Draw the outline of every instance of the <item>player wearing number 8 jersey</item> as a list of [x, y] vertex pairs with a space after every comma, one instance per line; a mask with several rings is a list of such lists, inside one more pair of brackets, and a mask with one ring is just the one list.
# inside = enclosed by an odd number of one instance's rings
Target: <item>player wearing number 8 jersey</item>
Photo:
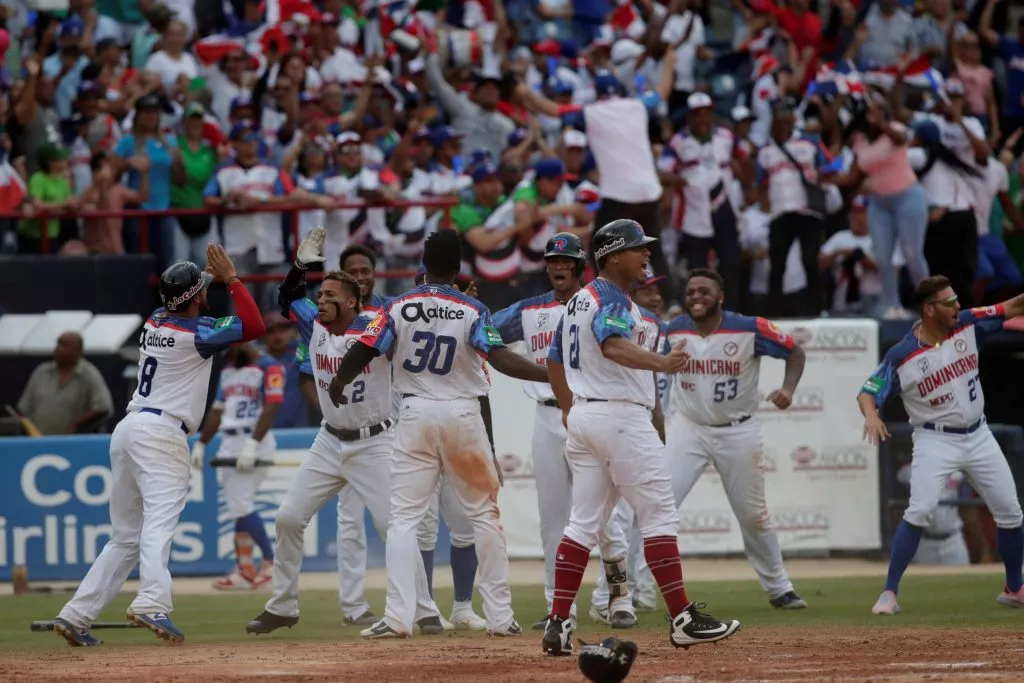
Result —
[[648, 564], [671, 615], [670, 642], [681, 647], [720, 640], [733, 634], [741, 625], [736, 621], [722, 622], [698, 611], [685, 592], [676, 537], [679, 523], [662, 442], [652, 420], [660, 418], [654, 373], [680, 371], [689, 358], [681, 346], [663, 356], [655, 352], [657, 326], [644, 325], [642, 314], [627, 292], [643, 281], [653, 239], [645, 236], [642, 226], [631, 220], [616, 220], [596, 231], [591, 248], [601, 274], [569, 301], [555, 334], [547, 364], [551, 383], [566, 418], [568, 435], [565, 452], [573, 474], [571, 517], [556, 554], [554, 602], [543, 639], [543, 651], [554, 656], [572, 653], [572, 624], [568, 613], [581, 583], [590, 553], [620, 496], [635, 510]]
[[996, 597], [999, 604], [1024, 608], [1022, 514], [1011, 470], [984, 418], [984, 399], [978, 373], [979, 346], [985, 335], [1001, 330], [1006, 319], [1024, 314], [1024, 294], [998, 305], [961, 311], [956, 294], [945, 276], [931, 276], [917, 285], [916, 296], [922, 316], [909, 333], [888, 352], [856, 398], [865, 420], [864, 435], [873, 444], [890, 437], [879, 412], [889, 398], [899, 395], [914, 428], [910, 483], [910, 501], [893, 539], [886, 586], [872, 610], [874, 614], [892, 615], [900, 611], [896, 598], [902, 576], [916, 552], [924, 529], [928, 525], [951, 474], [962, 470], [991, 511], [997, 530], [997, 545], [1005, 566], [1005, 589]]
[[[207, 250], [207, 273], [186, 260], [170, 267], [161, 275], [160, 292], [165, 307], [156, 310], [146, 322], [140, 337], [139, 384], [127, 408], [127, 414], [112, 433], [110, 448], [112, 484], [110, 502], [111, 536], [70, 601], [61, 610], [53, 629], [75, 647], [100, 644], [88, 631], [91, 624], [115, 597], [137, 562], [140, 566], [140, 587], [127, 612], [127, 619], [167, 640], [184, 641], [184, 635], [167, 616], [172, 610], [171, 576], [167, 566], [173, 535], [185, 502], [190, 478], [188, 436], [197, 429], [203, 417], [212, 367], [212, 355], [235, 343], [263, 335], [264, 325], [257, 306], [239, 279], [223, 248], [211, 243]], [[206, 316], [206, 287], [215, 279], [228, 285], [238, 316], [215, 319]]]
[[693, 269], [685, 286], [685, 299], [689, 315], [678, 316], [668, 324], [669, 345], [684, 343], [691, 357], [680, 372], [670, 377], [669, 400], [674, 404], [666, 423], [666, 445], [676, 505], [683, 501], [709, 463], [718, 471], [729, 502], [741, 529], [745, 552], [774, 608], [801, 609], [807, 606], [796, 592], [785, 571], [778, 539], [766, 506], [762, 435], [754, 414], [759, 399], [758, 384], [761, 358], [765, 356], [786, 359], [784, 386], [767, 397], [779, 410], [788, 408], [804, 368], [805, 354], [791, 338], [765, 319], [749, 317], [722, 310], [724, 285], [719, 273], [705, 269]]
[[346, 388], [366, 363], [391, 357], [394, 366], [395, 386], [402, 400], [396, 433], [391, 484], [391, 520], [386, 540], [387, 598], [384, 618], [362, 634], [370, 639], [411, 635], [413, 620], [412, 569], [420, 559], [416, 530], [436, 492], [441, 469], [473, 526], [479, 565], [479, 586], [489, 633], [496, 635], [518, 635], [522, 632], [512, 613], [506, 545], [501, 529], [497, 504], [498, 474], [481, 414], [479, 397], [489, 392], [489, 382], [485, 361], [504, 374], [531, 381], [545, 381], [545, 370], [505, 348], [485, 306], [452, 285], [461, 265], [461, 240], [452, 230], [431, 234], [425, 243], [423, 263], [427, 271], [425, 284], [391, 301], [368, 325], [361, 339], [347, 353], [331, 386], [331, 399], [344, 404]]
[[[298, 622], [298, 585], [305, 528], [318, 510], [348, 484], [367, 505], [379, 534], [385, 537], [390, 509], [381, 493], [389, 489], [390, 465], [393, 437], [391, 370], [385, 358], [371, 359], [357, 370], [358, 377], [347, 390], [344, 405], [339, 407], [329, 396], [330, 381], [346, 352], [364, 333], [369, 319], [359, 316], [360, 300], [359, 284], [349, 274], [336, 271], [325, 274], [316, 305], [304, 297], [290, 301], [290, 312], [307, 347], [317, 393], [324, 420], [309, 452], [292, 481], [276, 516], [277, 548], [272, 579], [273, 594], [261, 614], [245, 626], [249, 633], [266, 633]], [[424, 633], [441, 633], [440, 615], [429, 594], [422, 562], [410, 561], [410, 591], [415, 617]], [[293, 284], [302, 279], [307, 264], [323, 259], [320, 252], [326, 231], [316, 227], [299, 248], [298, 259], [282, 286], [282, 293], [302, 291]]]

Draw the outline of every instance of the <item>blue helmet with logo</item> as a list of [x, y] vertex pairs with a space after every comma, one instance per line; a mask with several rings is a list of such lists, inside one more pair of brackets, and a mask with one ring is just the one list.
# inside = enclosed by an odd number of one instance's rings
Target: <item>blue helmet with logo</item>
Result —
[[629, 219], [617, 219], [600, 228], [594, 235], [591, 246], [595, 262], [601, 267], [605, 258], [614, 253], [645, 246], [657, 241], [657, 238], [647, 236], [642, 227], [637, 221]]
[[544, 255], [545, 259], [552, 257], [559, 256], [576, 259], [578, 263], [577, 271], [577, 275], [582, 274], [586, 263], [586, 256], [581, 239], [577, 236], [568, 232], [560, 232], [551, 237], [546, 244]]

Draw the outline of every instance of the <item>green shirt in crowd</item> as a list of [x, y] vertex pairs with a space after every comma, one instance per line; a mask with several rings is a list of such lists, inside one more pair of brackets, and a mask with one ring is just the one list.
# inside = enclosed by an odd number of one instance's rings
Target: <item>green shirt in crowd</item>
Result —
[[[52, 203], [62, 202], [72, 198], [73, 192], [69, 180], [65, 175], [52, 176], [41, 171], [37, 171], [30, 178], [28, 186], [28, 196], [41, 202]], [[25, 236], [37, 239], [41, 238], [41, 232], [40, 219], [24, 219], [20, 221], [19, 230]], [[56, 218], [47, 220], [47, 232], [50, 239], [56, 239], [60, 233], [60, 220]]]
[[465, 234], [471, 229], [482, 225], [492, 213], [506, 201], [504, 194], [499, 198], [494, 207], [486, 207], [477, 203], [474, 195], [471, 191], [464, 194], [462, 198], [462, 202], [451, 210], [451, 222], [459, 234]]
[[209, 179], [215, 172], [219, 164], [218, 152], [204, 140], [197, 151], [192, 151], [185, 137], [178, 138], [178, 144], [187, 177], [185, 185], [171, 184], [170, 206], [176, 208], [202, 208], [204, 204], [204, 191]]

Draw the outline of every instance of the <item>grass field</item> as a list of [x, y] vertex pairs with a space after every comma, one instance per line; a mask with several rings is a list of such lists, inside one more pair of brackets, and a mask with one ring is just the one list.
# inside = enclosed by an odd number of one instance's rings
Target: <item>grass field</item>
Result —
[[[994, 599], [1000, 587], [998, 576], [911, 576], [905, 580], [900, 600], [903, 612], [895, 617], [876, 617], [869, 612], [882, 584], [878, 578], [801, 580], [797, 587], [811, 609], [789, 613], [771, 608], [755, 582], [696, 582], [686, 586], [693, 599], [708, 602], [711, 614], [743, 621], [743, 631], [719, 646], [703, 646], [685, 652], [668, 647], [663, 613], [641, 613], [639, 629], [615, 633], [641, 643], [641, 657], [629, 680], [673, 681], [752, 680], [943, 680], [1022, 680], [1024, 611], [999, 606]], [[408, 641], [360, 642], [338, 648], [335, 644], [359, 640], [357, 627], [343, 627], [334, 592], [303, 592], [299, 625], [268, 636], [247, 636], [243, 625], [261, 611], [267, 595], [257, 593], [177, 598], [173, 617], [188, 638], [185, 644], [172, 649], [147, 632], [126, 629], [96, 631], [106, 644], [93, 650], [69, 649], [56, 635], [29, 632], [29, 621], [54, 618], [67, 594], [0, 597], [0, 680], [5, 671], [17, 680], [61, 679], [69, 671], [88, 681], [92, 664], [99, 667], [95, 680], [130, 680], [141, 676], [130, 668], [137, 662], [159, 662], [170, 654], [184, 666], [180, 680], [241, 680], [251, 675], [292, 680], [319, 680], [319, 672], [343, 661], [362, 663], [385, 656], [372, 677], [378, 680], [534, 680], [520, 668], [523, 660], [536, 662], [536, 672], [548, 671], [557, 680], [582, 680], [572, 661], [542, 657], [538, 633], [528, 631], [521, 639], [496, 639], [461, 633]], [[516, 615], [526, 629], [545, 612], [539, 588], [514, 588]], [[583, 591], [579, 637], [596, 641], [612, 632], [586, 619], [590, 590]], [[741, 667], [733, 672], [720, 666], [676, 675], [673, 665], [711, 658]], [[131, 597], [124, 593], [100, 619], [120, 622]], [[246, 652], [272, 653], [275, 668], [257, 671], [258, 657], [239, 664]], [[451, 591], [438, 590], [437, 601], [443, 612], [451, 606]], [[373, 590], [368, 597], [375, 612], [382, 612], [383, 594]], [[433, 673], [419, 661], [426, 657], [432, 666], [454, 666], [450, 673]], [[162, 678], [157, 669], [147, 669], [146, 680], [179, 680], [174, 674]], [[337, 669], [324, 677], [334, 680], [367, 680], [366, 671], [353, 678], [340, 677]], [[204, 672], [198, 679], [185, 671], [194, 664]], [[220, 665], [226, 653], [233, 655], [229, 665]], [[874, 671], [883, 665], [892, 671]]]

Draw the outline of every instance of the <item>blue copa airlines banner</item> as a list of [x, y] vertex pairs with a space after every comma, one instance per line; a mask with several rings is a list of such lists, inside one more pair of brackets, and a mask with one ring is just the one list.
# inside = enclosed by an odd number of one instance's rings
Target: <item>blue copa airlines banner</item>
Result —
[[[30, 580], [74, 580], [82, 578], [110, 536], [109, 502], [113, 480], [109, 457], [109, 436], [85, 436], [77, 437], [10, 438], [0, 440], [0, 460], [4, 476], [0, 477], [0, 581], [10, 581], [12, 566], [26, 566]], [[169, 566], [173, 575], [215, 575], [228, 571], [233, 563], [234, 520], [227, 517], [215, 469], [207, 467], [201, 472], [193, 471], [188, 498], [173, 540]], [[294, 475], [318, 431], [314, 429], [274, 430], [277, 443], [275, 461], [257, 495], [257, 506], [274, 538], [274, 515]], [[307, 571], [336, 571], [337, 497], [328, 501], [306, 529], [303, 568]], [[384, 545], [363, 513], [367, 522], [367, 564], [372, 567], [384, 565]], [[447, 561], [448, 534], [442, 527], [438, 541], [438, 564]], [[218, 436], [207, 449], [207, 458], [215, 457], [220, 441]]]

